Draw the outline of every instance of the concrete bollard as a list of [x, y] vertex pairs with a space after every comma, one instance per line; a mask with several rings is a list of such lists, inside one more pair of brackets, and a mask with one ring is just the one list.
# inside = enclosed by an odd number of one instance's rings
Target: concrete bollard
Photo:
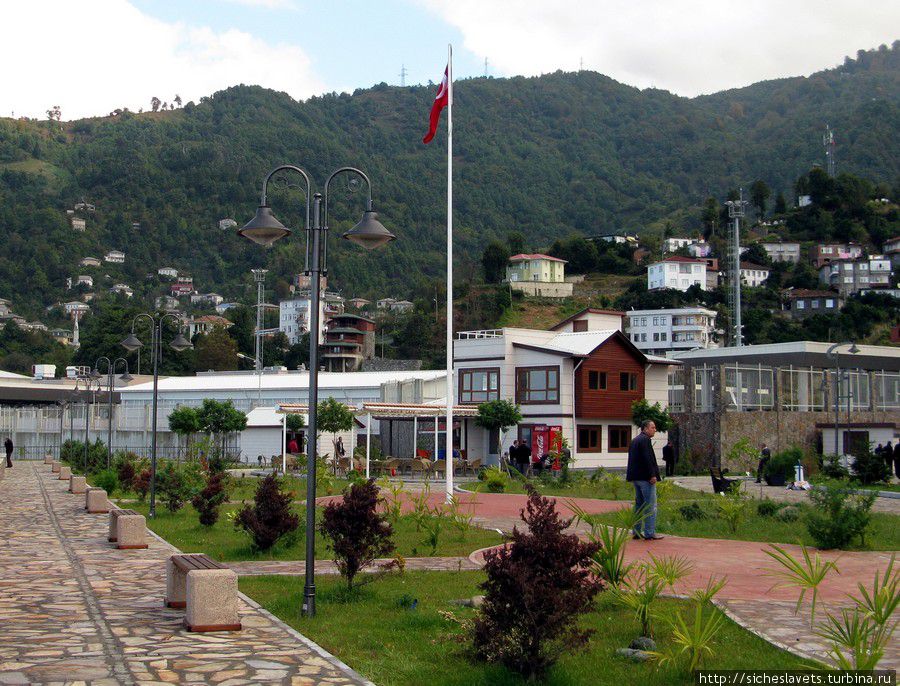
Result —
[[186, 585], [186, 614], [184, 623], [188, 631], [196, 632], [219, 631], [241, 631], [241, 624], [239, 614], [237, 573], [230, 569], [211, 569], [188, 571]]
[[58, 474], [60, 470], [62, 464], [58, 461], [53, 461], [51, 464], [51, 469], [52, 473]]
[[71, 468], [65, 465], [61, 465], [60, 467], [58, 479], [68, 481], [72, 476], [71, 472]]
[[52, 464], [54, 460], [53, 459], [52, 455], [49, 453], [44, 456], [44, 464], [47, 465]]
[[129, 514], [127, 515], [121, 515], [116, 518], [116, 540], [118, 549], [146, 549], [148, 546], [146, 540], [146, 524], [144, 516], [139, 514]]
[[91, 488], [86, 491], [86, 503], [85, 508], [89, 514], [106, 514], [109, 510], [109, 505], [106, 490], [98, 488]]
[[5, 473], [6, 469], [5, 461], [1, 460], [0, 461], [0, 480], [1, 480], [5, 477]]
[[86, 478], [83, 476], [71, 475], [69, 482], [69, 492], [75, 494], [84, 494], [86, 491]]

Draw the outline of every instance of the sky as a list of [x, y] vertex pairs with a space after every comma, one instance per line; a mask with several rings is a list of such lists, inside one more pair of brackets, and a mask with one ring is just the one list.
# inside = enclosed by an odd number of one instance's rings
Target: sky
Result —
[[900, 1], [886, 0], [740, 0], [317, 0], [9, 0], [0, 10], [0, 115], [45, 118], [47, 109], [59, 104], [63, 120], [105, 115], [116, 108], [149, 109], [151, 99], [194, 101], [235, 84], [255, 84], [285, 92], [299, 100], [327, 92], [349, 92], [383, 82], [400, 86], [404, 66], [406, 85], [439, 82], [446, 62], [447, 44], [453, 44], [455, 77], [531, 75], [588, 68], [639, 88], [656, 87], [689, 97], [779, 77], [805, 75], [841, 64], [845, 56], [900, 39]]

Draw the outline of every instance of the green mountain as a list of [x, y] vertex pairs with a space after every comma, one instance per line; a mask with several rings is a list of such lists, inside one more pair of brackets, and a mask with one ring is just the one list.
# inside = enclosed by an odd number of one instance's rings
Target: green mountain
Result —
[[[332, 237], [330, 253], [332, 283], [349, 295], [410, 295], [444, 274], [445, 130], [428, 146], [421, 144], [434, 87], [399, 88], [383, 84], [351, 94], [332, 94], [299, 103], [283, 93], [240, 85], [174, 111], [130, 113], [63, 123], [0, 119], [0, 296], [13, 300], [16, 311], [37, 315], [41, 307], [66, 298], [65, 278], [79, 274], [78, 259], [116, 249], [126, 252], [125, 265], [103, 265], [95, 289], [125, 281], [141, 296], [162, 292], [155, 278], [156, 268], [171, 265], [193, 275], [197, 288], [237, 298], [250, 291], [249, 268], [267, 265], [282, 280], [302, 269], [303, 241], [292, 236], [267, 252], [217, 225], [219, 218], [234, 218], [240, 225], [253, 216], [264, 174], [279, 163], [294, 163], [311, 171], [319, 191], [329, 171], [345, 163], [363, 168], [372, 177], [376, 207], [399, 240], [370, 255]], [[793, 181], [823, 158], [821, 138], [826, 122], [837, 132], [837, 168], [877, 182], [900, 178], [900, 42], [891, 47], [862, 53], [835, 69], [690, 99], [659, 90], [638, 90], [593, 72], [557, 73], [534, 78], [474, 79], [458, 82], [455, 92], [455, 240], [462, 278], [475, 276], [483, 245], [517, 230], [536, 248], [575, 231], [590, 234], [620, 228], [637, 230], [673, 216], [688, 229], [700, 226], [700, 209], [705, 198], [760, 179], [791, 198]], [[347, 229], [360, 218], [364, 194], [339, 178], [332, 186], [330, 216], [335, 233]], [[295, 228], [303, 215], [303, 194], [289, 186], [269, 193], [275, 214]], [[82, 198], [95, 206], [84, 233], [73, 232], [65, 212]]]

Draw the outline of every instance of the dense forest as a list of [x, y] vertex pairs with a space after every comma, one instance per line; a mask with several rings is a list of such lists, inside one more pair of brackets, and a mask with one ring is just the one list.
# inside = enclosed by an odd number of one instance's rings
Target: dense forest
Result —
[[[234, 218], [240, 225], [253, 216], [263, 175], [276, 164], [293, 162], [311, 171], [319, 191], [329, 171], [345, 163], [359, 166], [371, 175], [377, 210], [399, 239], [384, 250], [369, 254], [331, 238], [331, 283], [348, 295], [407, 297], [444, 272], [445, 132], [427, 147], [421, 141], [434, 88], [381, 85], [351, 94], [332, 94], [299, 103], [283, 93], [239, 85], [176, 110], [138, 113], [119, 111], [108, 117], [67, 122], [0, 119], [0, 296], [11, 299], [17, 312], [35, 318], [47, 304], [66, 298], [65, 279], [80, 273], [78, 259], [116, 249], [127, 252], [125, 265], [103, 265], [100, 284], [127, 282], [139, 296], [147, 291], [147, 275], [164, 265], [190, 272], [198, 289], [238, 297], [250, 290], [249, 268], [266, 265], [280, 280], [299, 270], [304, 242], [292, 236], [266, 252], [216, 225], [220, 218]], [[623, 228], [640, 233], [667, 221], [685, 229], [700, 227], [704, 199], [759, 179], [791, 198], [794, 180], [823, 158], [821, 138], [826, 122], [837, 131], [838, 168], [872, 180], [896, 180], [900, 171], [900, 47], [895, 43], [811, 76], [781, 79], [691, 100], [653, 89], [638, 90], [593, 72], [557, 73], [534, 78], [476, 78], [457, 83], [455, 106], [455, 241], [462, 279], [477, 273], [483, 246], [515, 229], [536, 246], [573, 233], [594, 234]], [[348, 228], [360, 218], [364, 193], [341, 180], [331, 187], [330, 223], [336, 232]], [[275, 214], [294, 228], [301, 222], [303, 198], [293, 182], [269, 194]], [[65, 212], [82, 198], [97, 209], [83, 214], [88, 230], [74, 233]]]

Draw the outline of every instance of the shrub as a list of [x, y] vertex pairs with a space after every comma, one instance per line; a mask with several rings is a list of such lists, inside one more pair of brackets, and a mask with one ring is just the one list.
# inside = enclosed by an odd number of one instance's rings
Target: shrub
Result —
[[119, 453], [114, 457], [115, 468], [119, 484], [125, 489], [130, 488], [134, 480], [137, 471], [135, 467], [137, 456], [132, 453]]
[[849, 478], [849, 471], [840, 462], [839, 456], [833, 455], [828, 455], [823, 458], [822, 469], [822, 474], [826, 477], [830, 479], [844, 480]]
[[726, 522], [731, 533], [736, 533], [746, 514], [747, 502], [745, 498], [740, 493], [736, 492], [731, 494], [725, 494], [715, 499], [718, 517]]
[[494, 493], [501, 493], [505, 491], [508, 480], [507, 475], [496, 467], [491, 466], [484, 470], [483, 475], [488, 491]]
[[225, 500], [227, 496], [224, 484], [223, 473], [211, 472], [207, 480], [205, 487], [196, 494], [191, 501], [194, 508], [198, 511], [200, 524], [207, 527], [213, 526], [219, 518], [219, 507]]
[[855, 476], [863, 485], [867, 485], [887, 481], [891, 478], [891, 469], [881, 455], [875, 455], [872, 451], [868, 450], [854, 458], [853, 467]]
[[150, 488], [151, 475], [151, 471], [149, 468], [145, 468], [135, 475], [132, 481], [131, 487], [135, 492], [142, 503], [145, 500]]
[[680, 506], [678, 512], [683, 519], [687, 521], [694, 521], [708, 519], [708, 514], [696, 501]]
[[766, 498], [758, 502], [757, 507], [757, 515], [764, 517], [773, 517], [785, 506], [770, 499]]
[[116, 473], [112, 469], [99, 471], [93, 478], [94, 485], [105, 490], [110, 497], [118, 487], [119, 483]]
[[392, 540], [393, 530], [385, 515], [377, 513], [379, 489], [372, 479], [362, 484], [352, 484], [340, 501], [328, 504], [324, 509], [319, 531], [328, 539], [334, 554], [334, 560], [347, 582], [348, 589], [352, 589], [354, 579], [358, 572], [375, 559], [389, 554], [395, 549]]
[[253, 506], [247, 505], [240, 510], [234, 520], [235, 527], [243, 530], [252, 537], [254, 550], [265, 551], [271, 549], [282, 536], [297, 529], [299, 525], [299, 517], [291, 511], [292, 493], [281, 493], [279, 480], [271, 473], [261, 481], [255, 494]]
[[864, 495], [855, 495], [847, 488], [836, 482], [827, 482], [809, 492], [809, 497], [813, 505], [812, 509], [807, 515], [806, 522], [807, 528], [817, 547], [825, 549], [842, 549], [847, 547], [855, 536], [859, 536], [861, 545], [865, 545], [865, 534], [871, 520], [870, 510], [877, 496], [874, 492]]
[[794, 522], [798, 520], [800, 516], [800, 510], [794, 506], [787, 506], [777, 511], [775, 515], [774, 514], [775, 519], [781, 522], [788, 523]]
[[794, 447], [774, 454], [770, 460], [765, 466], [765, 477], [783, 476], [788, 482], [794, 479], [796, 464], [803, 460], [803, 452], [798, 448]]
[[584, 645], [592, 632], [577, 627], [576, 617], [591, 610], [594, 597], [601, 588], [602, 582], [591, 574], [592, 557], [598, 548], [598, 544], [582, 542], [576, 535], [564, 533], [572, 521], [561, 519], [554, 500], [542, 497], [530, 486], [528, 502], [520, 517], [529, 529], [527, 533], [514, 528], [510, 545], [485, 553], [486, 581], [480, 585], [485, 594], [483, 605], [473, 624], [472, 638], [476, 654], [482, 659], [499, 662], [530, 679], [539, 678], [566, 652]]
[[156, 488], [160, 498], [170, 512], [176, 512], [182, 508], [186, 501], [190, 499], [191, 494], [183, 473], [173, 462], [166, 462], [162, 468], [157, 470], [156, 481]]

